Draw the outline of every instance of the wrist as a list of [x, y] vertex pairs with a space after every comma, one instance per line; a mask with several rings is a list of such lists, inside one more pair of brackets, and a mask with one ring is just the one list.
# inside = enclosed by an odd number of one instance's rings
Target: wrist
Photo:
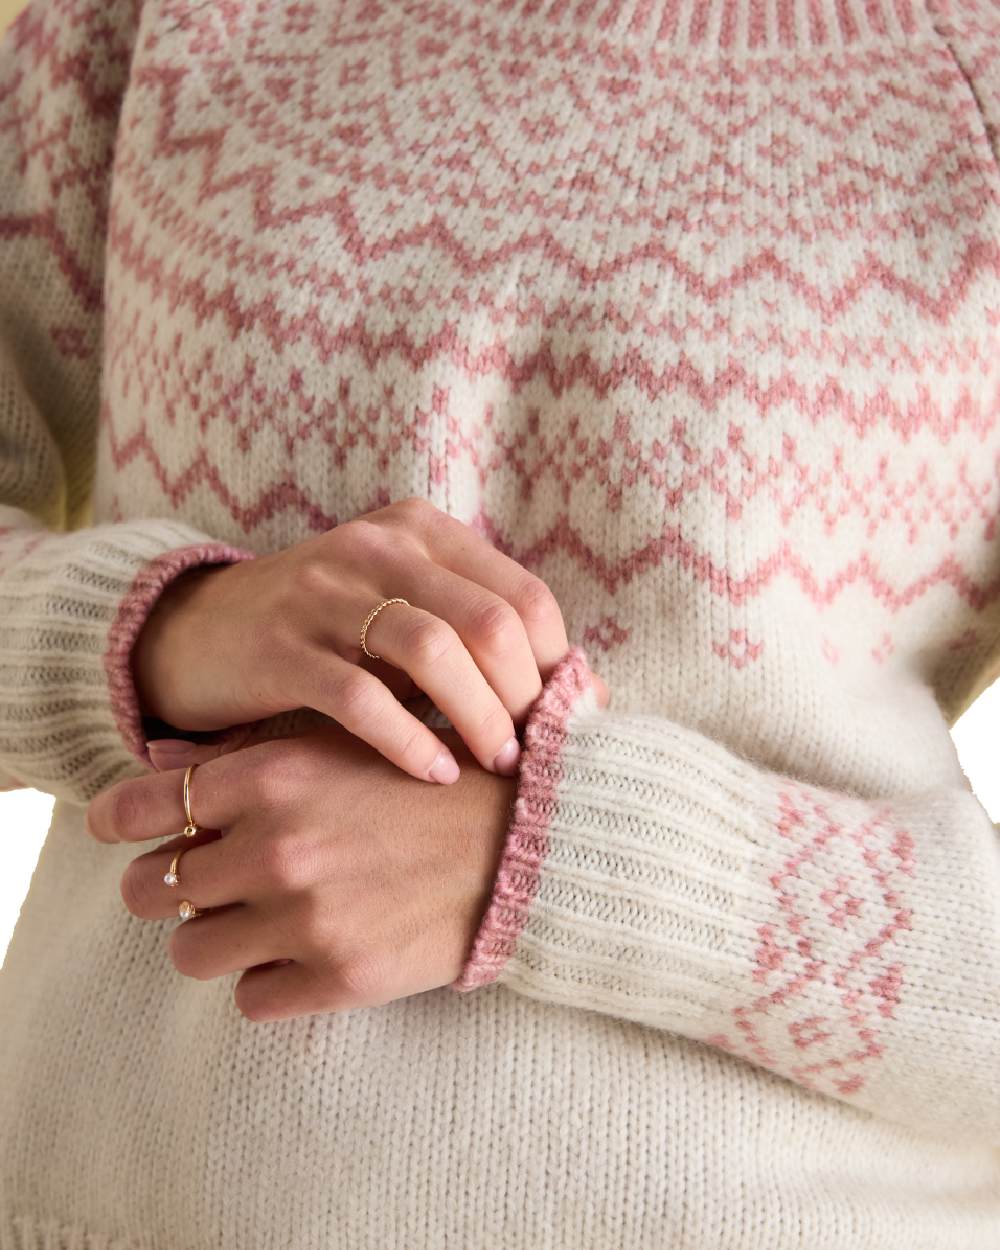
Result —
[[[103, 662], [107, 679], [111, 711], [125, 745], [142, 763], [148, 763], [142, 717], [146, 715], [173, 724], [173, 711], [163, 696], [172, 686], [159, 675], [162, 666], [159, 646], [154, 646], [160, 621], [149, 622], [162, 596], [187, 570], [242, 563], [254, 560], [255, 552], [212, 540], [166, 550], [142, 565], [122, 598], [108, 630]], [[136, 643], [148, 622], [151, 630], [143, 641], [136, 666]], [[141, 679], [143, 703], [140, 710], [137, 676]], [[176, 728], [188, 728], [175, 723]]]
[[164, 587], [151, 607], [134, 642], [131, 655], [132, 674], [141, 717], [162, 721], [181, 729], [193, 729], [198, 727], [182, 723], [190, 717], [180, 696], [184, 688], [184, 646], [197, 638], [194, 622], [205, 599], [204, 588], [207, 581], [228, 565], [195, 565], [181, 572]]

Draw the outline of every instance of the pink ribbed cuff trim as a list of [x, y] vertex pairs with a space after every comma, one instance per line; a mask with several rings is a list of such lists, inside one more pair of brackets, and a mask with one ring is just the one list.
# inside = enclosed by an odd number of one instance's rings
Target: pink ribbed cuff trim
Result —
[[191, 566], [218, 563], [231, 563], [254, 558], [257, 553], [220, 542], [208, 542], [175, 549], [162, 553], [141, 567], [120, 603], [109, 630], [108, 643], [103, 659], [111, 698], [111, 709], [123, 741], [139, 761], [152, 768], [152, 762], [145, 747], [141, 713], [131, 665], [132, 649], [142, 627], [158, 598], [169, 583]]
[[589, 665], [581, 647], [573, 646], [556, 667], [531, 710], [525, 728], [512, 823], [508, 830], [491, 897], [461, 973], [449, 988], [465, 992], [493, 982], [509, 958], [526, 923], [531, 902], [538, 890], [540, 870], [548, 852], [548, 828], [561, 775], [561, 755], [569, 716], [578, 698], [592, 688]]

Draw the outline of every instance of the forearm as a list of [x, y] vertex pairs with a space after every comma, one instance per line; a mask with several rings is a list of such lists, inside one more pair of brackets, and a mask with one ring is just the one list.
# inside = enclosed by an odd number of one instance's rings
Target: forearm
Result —
[[626, 1018], [717, 1046], [808, 1088], [923, 1130], [1000, 1142], [1000, 845], [994, 826], [972, 792], [958, 786], [873, 801], [815, 786], [761, 768], [698, 733], [663, 717], [599, 711], [586, 684], [586, 661], [578, 650], [555, 675], [529, 721], [516, 810], [492, 900], [457, 989], [499, 981], [531, 997]]

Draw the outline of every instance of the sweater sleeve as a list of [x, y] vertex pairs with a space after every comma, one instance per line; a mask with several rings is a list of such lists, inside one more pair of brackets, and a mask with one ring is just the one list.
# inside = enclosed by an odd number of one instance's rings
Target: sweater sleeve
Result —
[[821, 787], [762, 768], [691, 728], [656, 715], [636, 715], [597, 707], [584, 652], [575, 646], [552, 674], [528, 718], [514, 811], [490, 900], [455, 990], [466, 991], [497, 981], [526, 996], [560, 1006], [603, 1013], [703, 1042], [809, 1089], [919, 1131], [1000, 1146], [1000, 836], [969, 787], [945, 786], [873, 800]]
[[31, 785], [78, 804], [148, 759], [130, 665], [131, 647], [159, 593], [176, 576], [193, 565], [252, 558], [254, 552], [222, 543], [181, 520], [160, 518], [88, 526], [99, 417], [104, 245], [116, 124], [142, 5], [132, 0], [33, 0], [0, 41], [0, 788]]
[[[598, 709], [589, 683], [586, 655], [575, 647], [551, 676], [528, 721], [514, 812], [490, 899], [454, 990], [469, 991], [496, 981], [528, 997], [565, 1007], [598, 1012], [687, 1037], [850, 1106], [921, 1132], [1000, 1147], [1000, 833], [968, 785], [940, 786], [873, 799], [825, 788], [762, 768], [695, 730], [665, 718]], [[1000, 160], [1000, 11], [995, 0], [925, 0], [966, 108], [970, 137], [990, 163]]]

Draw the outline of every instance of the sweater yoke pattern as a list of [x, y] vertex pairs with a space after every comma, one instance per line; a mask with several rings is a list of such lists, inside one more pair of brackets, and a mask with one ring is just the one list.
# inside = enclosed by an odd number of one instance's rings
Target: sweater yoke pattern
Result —
[[[0, 1250], [315, 1250], [487, 1250], [668, 1250], [996, 1250], [1000, 1210], [1000, 840], [959, 766], [948, 728], [1000, 671], [1000, 4], [975, 0], [32, 0], [0, 45], [0, 778], [57, 795], [52, 826], [0, 980], [0, 1115]], [[405, 497], [425, 500], [464, 521], [549, 583], [572, 645], [532, 709], [497, 882], [461, 974], [452, 985], [382, 1007], [255, 1026], [234, 1010], [231, 977], [198, 984], [170, 967], [163, 928], [125, 913], [116, 882], [135, 849], [92, 845], [83, 828], [83, 804], [149, 764], [129, 654], [161, 590], [189, 567], [269, 554]], [[161, 1192], [169, 1162], [184, 1203], [168, 1213]], [[606, 710], [591, 695], [591, 664], [613, 691]]]

